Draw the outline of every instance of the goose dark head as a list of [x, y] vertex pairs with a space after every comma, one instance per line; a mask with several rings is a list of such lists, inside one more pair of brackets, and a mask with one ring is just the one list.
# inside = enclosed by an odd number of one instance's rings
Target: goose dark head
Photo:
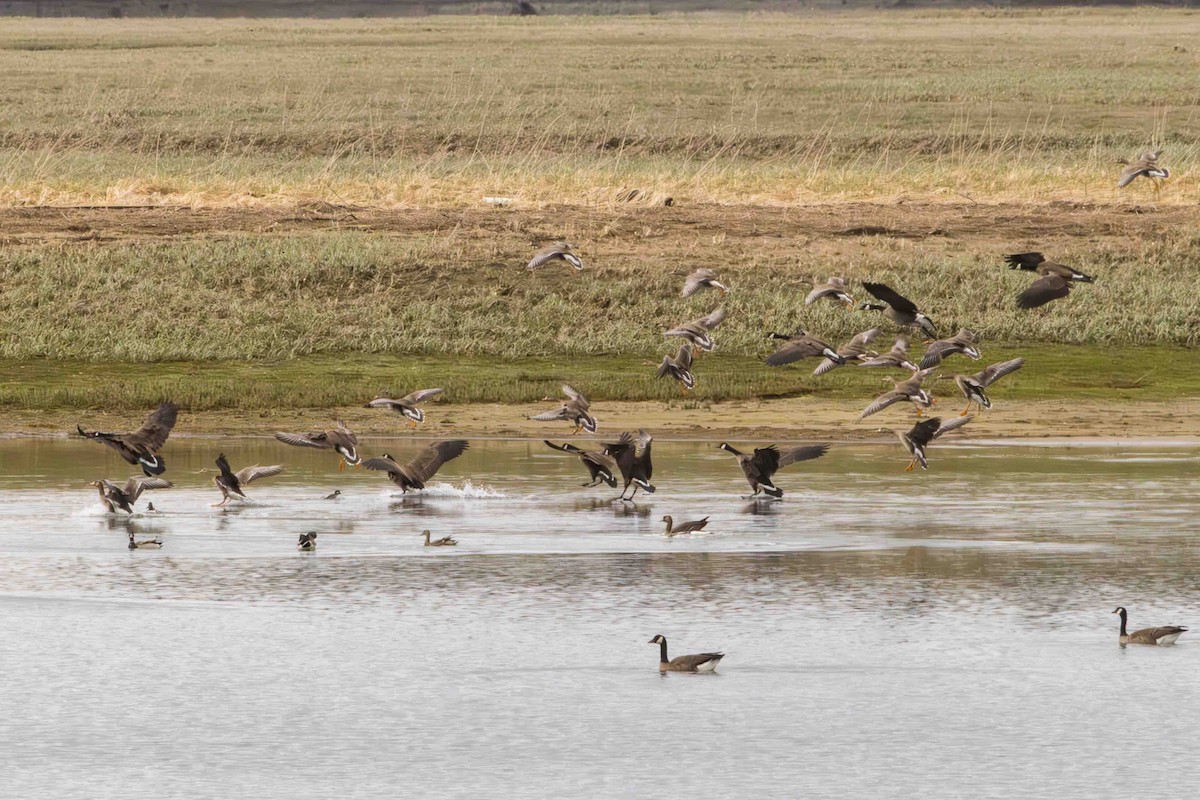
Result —
[[665, 638], [660, 634], [653, 638], [647, 643], [654, 644], [660, 644], [665, 642]]
[[1118, 607], [1111, 613], [1120, 615], [1123, 617], [1127, 616], [1127, 612], [1125, 607]]

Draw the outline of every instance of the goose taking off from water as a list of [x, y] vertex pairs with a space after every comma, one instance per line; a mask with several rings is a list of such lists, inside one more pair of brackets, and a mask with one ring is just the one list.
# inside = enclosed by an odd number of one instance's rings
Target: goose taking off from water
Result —
[[934, 402], [932, 396], [921, 387], [922, 382], [933, 370], [920, 370], [907, 380], [896, 383], [894, 389], [879, 396], [860, 414], [859, 421], [864, 419], [898, 402], [906, 400], [911, 401], [916, 408], [918, 416], [922, 416], [924, 408], [931, 406]]
[[930, 319], [918, 309], [915, 303], [881, 283], [865, 282], [863, 285], [867, 292], [884, 303], [884, 305], [864, 303], [859, 307], [863, 310], [881, 311], [885, 317], [901, 327], [919, 329], [930, 338], [936, 338], [936, 330]]
[[965, 409], [959, 414], [964, 417], [969, 413], [972, 402], [977, 402], [981, 409], [991, 409], [991, 402], [984, 390], [997, 380], [1018, 370], [1024, 365], [1024, 358], [1018, 358], [996, 363], [972, 375], [955, 375], [953, 379], [967, 401]]
[[[639, 488], [648, 493], [653, 493], [657, 489], [650, 483], [653, 473], [651, 450], [653, 437], [642, 428], [636, 437], [627, 432], [623, 432], [616, 443], [604, 443], [604, 452], [615, 460], [624, 481], [623, 490], [619, 498], [621, 501], [631, 500]], [[624, 496], [632, 484], [633, 490], [628, 499]]]
[[361, 460], [357, 450], [357, 437], [339, 421], [337, 428], [325, 431], [316, 431], [302, 434], [276, 433], [275, 438], [283, 443], [295, 446], [334, 450], [341, 458], [339, 462], [339, 471], [344, 470], [347, 465], [357, 466]]
[[435, 540], [431, 540], [431, 531], [427, 529], [420, 534], [424, 537], [424, 547], [436, 547], [455, 546], [459, 543], [449, 535]]
[[711, 351], [716, 347], [710, 333], [723, 322], [727, 315], [726, 311], [723, 307], [715, 310], [706, 316], [691, 321], [670, 329], [664, 332], [664, 337], [681, 337], [702, 351]]
[[130, 477], [122, 486], [107, 480], [92, 481], [88, 485], [98, 489], [100, 501], [109, 513], [114, 513], [118, 508], [127, 513], [133, 513], [133, 506], [144, 491], [149, 490], [172, 488], [173, 484], [169, 481], [161, 478], [136, 475]]
[[675, 524], [673, 517], [669, 515], [664, 515], [661, 520], [666, 524], [665, 535], [671, 537], [676, 535], [697, 532], [704, 529], [708, 523], [709, 517], [698, 520], [682, 522]]
[[[565, 420], [573, 423], [575, 428], [571, 435], [575, 435], [584, 430], [593, 434], [597, 429], [597, 421], [590, 413], [590, 404], [584, 395], [567, 384], [562, 384], [560, 389], [567, 398], [558, 408], [543, 412], [528, 418], [535, 421], [548, 421]], [[555, 398], [544, 397], [542, 401], [550, 401]]]
[[424, 413], [417, 405], [444, 392], [444, 388], [434, 388], [414, 391], [399, 399], [393, 399], [382, 397], [377, 398], [365, 404], [365, 408], [385, 408], [396, 412], [407, 418], [411, 426], [415, 427], [424, 420]]
[[469, 447], [467, 440], [446, 440], [431, 444], [422, 450], [409, 463], [401, 465], [389, 454], [385, 453], [380, 457], [363, 460], [363, 467], [369, 470], [383, 471], [387, 473], [390, 480], [406, 493], [410, 490], [422, 490], [444, 464], [461, 456]]
[[920, 369], [927, 369], [938, 365], [946, 358], [957, 353], [961, 353], [973, 360], [977, 360], [981, 357], [979, 351], [975, 346], [975, 333], [968, 329], [962, 329], [953, 337], [933, 342], [928, 346], [920, 364]]
[[717, 275], [713, 270], [705, 268], [698, 268], [687, 276], [680, 296], [686, 298], [706, 289], [715, 289], [720, 291], [723, 296], [728, 294], [729, 290], [727, 286], [720, 282]]
[[1119, 644], [1171, 645], [1175, 643], [1182, 634], [1188, 630], [1186, 627], [1174, 626], [1165, 626], [1140, 629], [1131, 634], [1127, 632], [1127, 612], [1125, 607], [1117, 607], [1112, 613], [1120, 615]]
[[845, 304], [849, 308], [854, 308], [854, 298], [847, 292], [846, 281], [843, 277], [831, 276], [825, 284], [814, 284], [814, 288], [807, 296], [805, 300], [805, 306], [811, 305], [821, 299], [827, 299]]
[[1064, 265], [1047, 260], [1039, 251], [1006, 255], [1005, 257], [1010, 269], [1036, 272], [1040, 277], [1017, 297], [1017, 307], [1024, 309], [1037, 308], [1054, 300], [1068, 296], [1074, 282], [1093, 283], [1093, 278]]
[[532, 270], [540, 268], [555, 260], [560, 260], [568, 264], [577, 271], [582, 271], [584, 267], [582, 260], [575, 253], [572, 245], [564, 241], [559, 241], [542, 248], [536, 252], [528, 264], [527, 269]]
[[691, 369], [693, 358], [691, 345], [685, 341], [680, 347], [677, 353], [674, 357], [667, 355], [659, 366], [656, 374], [657, 378], [671, 377], [679, 383], [683, 394], [694, 388], [695, 379]]
[[918, 367], [908, 358], [909, 340], [906, 336], [898, 336], [889, 352], [864, 358], [858, 366], [870, 368], [904, 368], [914, 372], [918, 371]]
[[130, 433], [87, 432], [78, 424], [77, 429], [80, 436], [98, 441], [114, 449], [127, 463], [140, 466], [146, 476], [157, 476], [166, 471], [165, 462], [156, 454], [164, 445], [176, 423], [178, 411], [178, 406], [170, 402], [162, 404], [149, 415], [141, 428]]
[[236, 498], [247, 499], [241, 487], [248, 484], [261, 479], [275, 476], [282, 473], [285, 468], [281, 465], [262, 466], [256, 465], [243, 468], [235, 473], [231, 469], [226, 456], [222, 453], [215, 461], [220, 473], [214, 477], [214, 482], [222, 494], [223, 500], [216, 506], [223, 506], [231, 500]]
[[713, 672], [725, 654], [718, 652], [679, 656], [674, 659], [669, 659], [666, 638], [660, 634], [650, 640], [649, 644], [658, 644], [660, 648], [660, 655], [659, 672], [701, 672], [708, 673]]
[[1159, 165], [1158, 161], [1161, 151], [1146, 151], [1140, 155], [1138, 159], [1132, 162], [1122, 160], [1117, 163], [1125, 164], [1125, 169], [1121, 172], [1118, 182], [1119, 189], [1127, 186], [1139, 177], [1146, 177], [1152, 181], [1157, 195], [1160, 188], [1159, 181], [1170, 178], [1170, 171], [1166, 167]]
[[864, 362], [878, 354], [870, 352], [866, 349], [882, 331], [877, 328], [873, 328], [858, 334], [837, 349], [837, 354], [840, 360], [825, 358], [814, 370], [812, 374], [818, 376], [825, 374], [852, 360]]
[[788, 448], [781, 451], [774, 445], [756, 449], [751, 453], [744, 453], [723, 442], [717, 447], [730, 453], [736, 457], [753, 492], [752, 498], [762, 492], [774, 498], [781, 498], [784, 492], [773, 484], [772, 477], [778, 470], [797, 462], [815, 459], [826, 454], [830, 446], [826, 444]]
[[835, 362], [840, 365], [846, 362], [827, 342], [801, 330], [790, 336], [774, 332], [767, 333], [768, 338], [782, 340], [786, 343], [781, 345], [777, 351], [765, 359], [765, 363], [769, 366], [781, 366], [809, 357], [823, 356], [828, 360]]
[[913, 470], [918, 462], [923, 469], [927, 469], [927, 462], [925, 451], [930, 442], [948, 432], [961, 427], [971, 421], [975, 417], [960, 417], [944, 423], [937, 416], [917, 423], [906, 433], [895, 431], [889, 428], [879, 428], [880, 432], [886, 432], [894, 434], [912, 457], [905, 469], [906, 473]]
[[543, 440], [546, 445], [552, 449], [576, 455], [589, 473], [591, 478], [591, 482], [580, 485], [584, 488], [591, 488], [603, 482], [614, 488], [617, 484], [616, 473], [618, 469], [616, 461], [603, 451], [588, 451], [568, 443], [558, 445], [547, 440]]

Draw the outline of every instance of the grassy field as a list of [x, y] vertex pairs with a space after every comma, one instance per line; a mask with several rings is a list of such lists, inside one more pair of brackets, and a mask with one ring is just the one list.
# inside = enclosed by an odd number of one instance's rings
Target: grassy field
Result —
[[[1062, 10], [520, 19], [478, 18], [353, 21], [3, 20], [0, 30], [0, 313], [0, 408], [138, 408], [168, 395], [194, 409], [329, 408], [420, 383], [445, 384], [456, 401], [529, 402], [568, 379], [604, 399], [672, 399], [674, 388], [649, 376], [671, 344], [661, 331], [712, 310], [717, 297], [678, 298], [682, 276], [697, 266], [716, 267], [733, 286], [716, 356], [701, 362], [699, 403], [776, 396], [860, 397], [880, 386], [878, 378], [837, 373], [818, 384], [801, 371], [765, 369], [766, 331], [806, 328], [837, 342], [880, 321], [867, 312], [801, 304], [813, 279], [883, 280], [917, 300], [947, 335], [964, 326], [980, 333], [987, 354], [1036, 356], [1013, 390], [1029, 398], [1107, 395], [1140, 399], [1191, 397], [1200, 304], [1200, 218], [1192, 169], [1200, 142], [1195, 45], [1200, 17], [1179, 11]], [[1022, 314], [1012, 302], [1031, 278], [1003, 269], [1001, 254], [1038, 248], [1098, 278], [1047, 309]], [[1144, 184], [1115, 192], [1116, 160], [1159, 145], [1174, 174], [1158, 199]], [[539, 243], [561, 236], [574, 241], [589, 265], [584, 274], [521, 269]]]
[[433, 18], [371, 21], [5, 20], [0, 26], [0, 70], [5, 76], [0, 117], [0, 202], [84, 202], [283, 203], [311, 199], [368, 204], [475, 204], [500, 194], [522, 203], [612, 204], [627, 187], [685, 202], [774, 203], [910, 197], [1113, 200], [1115, 159], [1163, 145], [1178, 175], [1166, 200], [1193, 202], [1200, 118], [1194, 80], [1200, 19], [1185, 10], [1054, 10], [667, 16], [662, 18]]

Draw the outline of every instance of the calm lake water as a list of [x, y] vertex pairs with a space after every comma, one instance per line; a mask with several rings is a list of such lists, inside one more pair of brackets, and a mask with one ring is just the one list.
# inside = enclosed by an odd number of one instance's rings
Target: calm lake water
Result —
[[[421, 496], [402, 499], [380, 473], [336, 470], [336, 457], [256, 439], [177, 439], [163, 451], [175, 489], [145, 494], [160, 511], [121, 519], [103, 513], [87, 480], [131, 474], [115, 454], [90, 442], [0, 440], [0, 796], [16, 798], [629, 798], [676, 795], [712, 798], [1105, 798], [1194, 796], [1190, 763], [1200, 744], [1200, 630], [1172, 648], [1118, 648], [1115, 605], [1129, 606], [1132, 626], [1200, 623], [1197, 601], [1200, 447], [1160, 444], [1065, 446], [934, 445], [929, 473], [905, 474], [899, 446], [837, 446], [828, 457], [780, 472], [784, 501], [754, 505], [734, 460], [710, 443], [655, 442], [657, 495], [613, 506], [614, 489], [582, 489], [583, 467], [537, 442], [477, 442]], [[283, 462], [287, 473], [246, 488], [253, 501], [224, 511], [206, 468], [221, 450], [239, 466]], [[720, 649], [728, 654], [715, 676], [659, 675], [652, 635], [666, 634], [674, 655]], [[661, 515], [712, 518], [702, 535], [666, 539]], [[425, 549], [417, 536], [423, 528], [461, 539], [457, 549]], [[411, 453], [421, 441], [364, 442], [364, 452]], [[127, 551], [127, 531], [166, 541], [162, 551]], [[318, 552], [295, 552], [298, 533], [318, 530]]]

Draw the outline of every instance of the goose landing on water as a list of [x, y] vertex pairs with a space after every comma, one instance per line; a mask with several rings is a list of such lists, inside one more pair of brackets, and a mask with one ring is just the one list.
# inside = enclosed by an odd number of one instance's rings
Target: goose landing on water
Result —
[[172, 403], [163, 403], [149, 415], [141, 428], [130, 433], [87, 432], [78, 424], [77, 431], [80, 436], [98, 441], [115, 450], [127, 463], [140, 466], [147, 477], [162, 475], [166, 471], [165, 463], [157, 454], [168, 438], [177, 420], [178, 406]]
[[679, 656], [674, 659], [669, 659], [666, 638], [660, 634], [650, 640], [649, 644], [658, 644], [660, 648], [660, 655], [659, 672], [674, 672], [713, 673], [725, 654], [718, 652]]
[[830, 444], [795, 447], [781, 451], [773, 445], [757, 449], [752, 453], [744, 453], [723, 442], [717, 447], [730, 453], [736, 457], [753, 492], [750, 499], [757, 497], [762, 492], [774, 498], [781, 498], [784, 492], [773, 484], [772, 477], [778, 470], [797, 462], [815, 459], [827, 454]]
[[223, 506], [232, 499], [246, 499], [242, 486], [264, 478], [272, 477], [280, 474], [285, 470], [282, 465], [263, 466], [255, 465], [233, 472], [225, 455], [221, 453], [216, 461], [220, 473], [214, 477], [214, 482], [222, 494], [223, 500], [214, 506], [218, 507]]
[[344, 470], [347, 465], [357, 466], [361, 460], [357, 450], [357, 437], [339, 421], [336, 429], [311, 432], [302, 434], [276, 433], [274, 438], [288, 445], [333, 450], [341, 456], [339, 463], [339, 471]]
[[1159, 646], [1173, 645], [1183, 633], [1188, 631], [1187, 627], [1173, 626], [1165, 626], [1141, 629], [1131, 633], [1127, 633], [1127, 612], [1125, 607], [1117, 607], [1112, 613], [1120, 615], [1119, 643], [1122, 645], [1129, 644], [1160, 645]]
[[[623, 432], [617, 442], [604, 444], [604, 453], [615, 460], [624, 480], [623, 490], [618, 500], [631, 502], [639, 487], [647, 493], [654, 493], [657, 488], [650, 483], [653, 473], [651, 450], [653, 438], [646, 430], [640, 428], [637, 438], [627, 432]], [[628, 499], [624, 496], [632, 484], [633, 490]]]
[[618, 485], [615, 475], [618, 468], [615, 460], [605, 453], [598, 451], [588, 451], [568, 443], [557, 445], [547, 440], [543, 440], [546, 445], [552, 449], [576, 455], [589, 473], [591, 478], [590, 482], [580, 485], [584, 488], [591, 488], [603, 482], [614, 488]]
[[390, 454], [384, 453], [381, 457], [368, 459], [363, 462], [364, 469], [387, 472], [389, 479], [405, 493], [411, 490], [422, 490], [444, 464], [462, 455], [469, 447], [467, 440], [446, 440], [431, 444], [422, 450], [407, 464], [400, 464]]
[[[563, 401], [559, 407], [528, 418], [534, 421], [548, 421], [565, 420], [574, 424], [575, 428], [571, 435], [575, 435], [584, 430], [593, 434], [597, 429], [598, 424], [596, 418], [590, 414], [590, 403], [584, 395], [569, 385], [564, 383], [560, 387], [567, 400]], [[542, 401], [550, 401], [555, 398], [544, 397]]]
[[927, 469], [926, 449], [930, 442], [937, 438], [970, 422], [974, 417], [960, 417], [944, 423], [940, 418], [935, 417], [919, 422], [906, 433], [895, 431], [889, 428], [880, 428], [879, 431], [895, 434], [902, 445], [911, 455], [911, 460], [904, 470], [908, 472], [913, 471], [918, 462], [923, 470]]
[[[133, 514], [133, 506], [144, 491], [158, 489], [173, 488], [173, 484], [166, 479], [136, 475], [130, 477], [123, 486], [107, 480], [92, 481], [88, 485], [97, 488], [101, 502], [109, 513], [114, 513], [118, 509]], [[148, 510], [153, 510], [152, 503]]]

